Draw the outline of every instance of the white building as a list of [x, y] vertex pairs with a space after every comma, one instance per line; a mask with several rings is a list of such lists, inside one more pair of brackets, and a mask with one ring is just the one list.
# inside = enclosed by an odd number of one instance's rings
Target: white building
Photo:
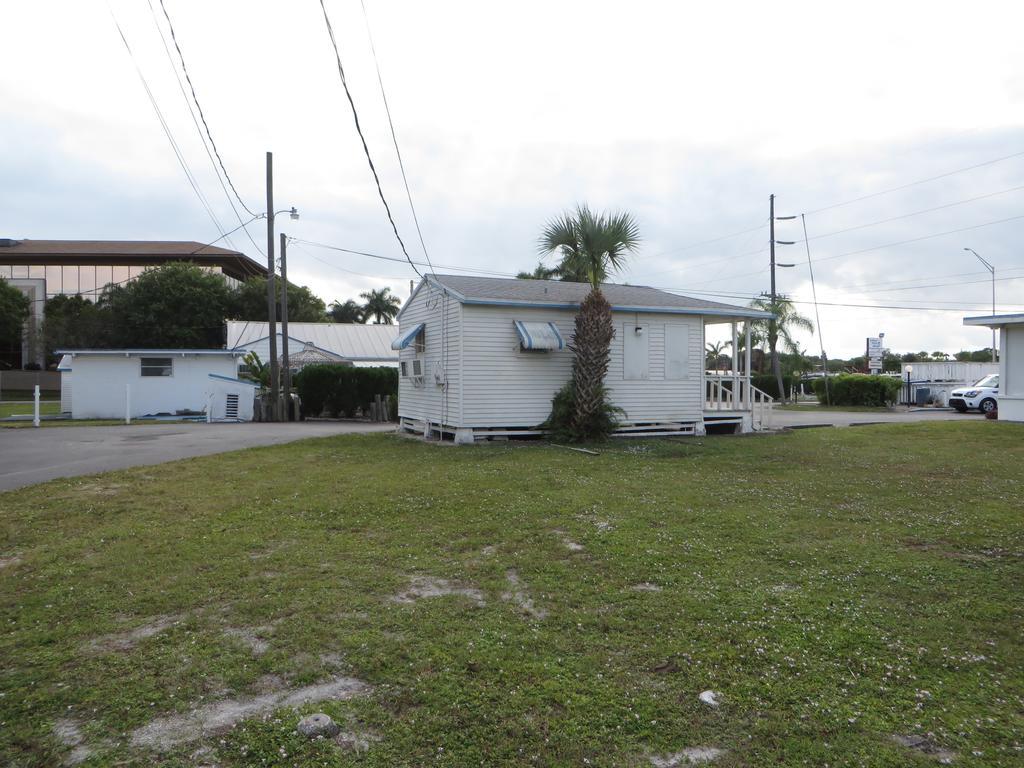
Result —
[[248, 421], [252, 419], [256, 384], [237, 379], [238, 362], [244, 352], [230, 350], [63, 350], [60, 366], [62, 378], [61, 396], [62, 410], [69, 408], [73, 419], [116, 419], [195, 414], [217, 421]]
[[918, 402], [918, 391], [926, 390], [929, 398], [943, 406], [948, 404], [949, 397], [954, 389], [972, 385], [987, 376], [999, 372], [999, 363], [986, 362], [934, 361], [903, 364], [904, 377], [910, 382], [910, 403]]
[[[303, 351], [319, 353], [327, 361], [358, 366], [377, 366], [398, 367], [398, 354], [391, 347], [392, 342], [398, 334], [398, 327], [394, 325], [376, 325], [352, 323], [319, 323], [289, 322], [288, 330], [290, 355], [295, 355]], [[270, 343], [269, 324], [263, 321], [227, 321], [227, 348], [255, 352], [264, 363], [270, 360]], [[282, 356], [283, 338], [279, 325], [276, 339], [278, 357]]]
[[964, 325], [990, 327], [999, 331], [1000, 338], [997, 346], [1000, 351], [998, 408], [1000, 421], [1024, 422], [1024, 313], [963, 318]]
[[[398, 314], [400, 332], [393, 344], [400, 354], [399, 419], [404, 430], [453, 436], [458, 443], [499, 436], [540, 434], [539, 425], [549, 417], [553, 395], [571, 378], [571, 343], [575, 314], [591, 287], [583, 283], [438, 275], [426, 275]], [[611, 349], [611, 362], [606, 381], [614, 404], [625, 411], [620, 430], [623, 434], [701, 434], [714, 422], [741, 431], [763, 428], [770, 416], [771, 398], [750, 385], [749, 320], [770, 317], [765, 312], [675, 295], [651, 288], [608, 284], [601, 287], [612, 307], [616, 332]], [[705, 372], [705, 325], [731, 323], [734, 342], [739, 340], [739, 323], [747, 323], [747, 351], [742, 371]]]

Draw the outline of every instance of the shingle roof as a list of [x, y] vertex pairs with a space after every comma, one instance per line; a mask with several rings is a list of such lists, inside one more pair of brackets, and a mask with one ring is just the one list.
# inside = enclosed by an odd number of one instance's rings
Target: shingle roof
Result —
[[[429, 278], [450, 290], [465, 303], [509, 305], [549, 305], [556, 308], [571, 308], [579, 305], [590, 291], [589, 283], [431, 274]], [[640, 310], [722, 315], [741, 317], [769, 317], [766, 313], [744, 307], [674, 294], [650, 287], [606, 283], [601, 285], [602, 291], [615, 310]]]
[[[349, 360], [382, 361], [393, 361], [398, 359], [398, 354], [389, 346], [398, 334], [398, 325], [365, 325], [361, 324], [289, 322], [288, 333], [290, 339], [312, 344], [316, 347]], [[227, 345], [229, 349], [248, 346], [269, 336], [269, 326], [267, 322], [240, 321], [227, 321]], [[280, 335], [280, 324], [277, 331]]]
[[198, 263], [208, 262], [220, 266], [233, 277], [244, 279], [249, 276], [266, 274], [266, 267], [238, 251], [192, 241], [35, 240], [0, 238], [0, 263], [10, 264], [80, 263], [145, 265], [170, 261], [192, 261]]

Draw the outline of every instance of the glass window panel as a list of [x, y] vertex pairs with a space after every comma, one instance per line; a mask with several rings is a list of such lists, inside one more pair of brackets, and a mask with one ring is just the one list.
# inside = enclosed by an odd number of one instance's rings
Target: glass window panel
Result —
[[79, 268], [79, 291], [87, 298], [95, 298], [96, 278], [96, 268], [92, 265], [81, 265]]
[[12, 277], [15, 279], [24, 278], [28, 278], [28, 267], [21, 265], [14, 265], [12, 268]]
[[139, 266], [129, 266], [129, 275], [132, 280], [140, 276], [145, 269], [145, 267]]
[[141, 368], [141, 375], [145, 377], [166, 377], [172, 375], [173, 365], [172, 358], [150, 358], [144, 357], [140, 358]]
[[12, 275], [11, 271], [12, 269], [11, 265], [0, 265], [0, 278], [10, 279]]
[[29, 277], [35, 279], [45, 279], [45, 266], [39, 265], [33, 265], [29, 267]]
[[101, 290], [112, 282], [112, 267], [109, 265], [99, 265], [95, 267], [96, 277], [96, 288]]
[[61, 267], [58, 265], [45, 267], [46, 291], [47, 295], [56, 295], [62, 293], [62, 284]]
[[63, 292], [66, 294], [76, 294], [79, 289], [79, 271], [78, 266], [74, 265], [70, 266], [66, 265], [62, 267]]
[[125, 266], [113, 266], [113, 273], [112, 282], [116, 284], [122, 284], [126, 282], [130, 279], [129, 267]]

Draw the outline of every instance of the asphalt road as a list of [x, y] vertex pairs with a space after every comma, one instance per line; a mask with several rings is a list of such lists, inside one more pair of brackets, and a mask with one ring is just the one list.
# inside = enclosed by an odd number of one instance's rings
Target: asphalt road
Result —
[[830, 426], [841, 427], [880, 423], [899, 423], [941, 421], [951, 420], [958, 421], [983, 419], [984, 416], [976, 412], [961, 414], [953, 410], [929, 408], [925, 409], [896, 409], [886, 412], [854, 411], [835, 411], [827, 409], [820, 409], [815, 406], [804, 406], [799, 411], [775, 409], [772, 415], [772, 428], [804, 428], [818, 426]]
[[344, 434], [394, 431], [394, 424], [369, 424], [349, 422], [297, 422], [299, 423], [185, 424], [82, 427], [60, 427], [0, 429], [0, 490], [8, 490], [63, 477], [70, 477], [219, 453], [251, 447], [280, 444], [307, 438]]

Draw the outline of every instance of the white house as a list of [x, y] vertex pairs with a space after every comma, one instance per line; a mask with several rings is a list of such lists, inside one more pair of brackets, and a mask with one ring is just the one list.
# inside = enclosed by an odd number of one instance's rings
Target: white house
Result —
[[1024, 422], [1024, 313], [1014, 314], [973, 317], [964, 318], [963, 323], [968, 326], [980, 326], [998, 329], [1000, 337], [998, 345], [1000, 355], [998, 408], [1000, 421]]
[[[514, 435], [541, 434], [539, 426], [549, 416], [553, 395], [571, 378], [571, 343], [576, 311], [590, 289], [589, 284], [552, 281], [504, 279], [430, 274], [423, 279], [398, 314], [399, 333], [393, 344], [400, 356], [399, 417], [402, 429], [454, 438], [458, 442]], [[615, 332], [607, 381], [613, 403], [624, 411], [620, 434], [703, 434], [711, 423], [742, 431], [764, 428], [770, 415], [771, 398], [750, 385], [749, 321], [770, 316], [757, 310], [671, 294], [653, 288], [607, 284], [601, 287], [612, 307]], [[734, 342], [739, 342], [739, 323], [745, 323], [746, 351], [741, 370], [713, 373], [704, 370], [705, 325], [730, 323]]]
[[245, 352], [230, 350], [137, 350], [62, 350], [60, 367], [62, 378], [62, 409], [68, 407], [74, 419], [116, 419], [195, 414], [217, 421], [251, 421], [256, 384], [237, 379], [238, 362]]
[[[398, 354], [390, 347], [398, 332], [398, 327], [394, 325], [376, 325], [352, 323], [320, 323], [290, 322], [288, 328], [290, 358], [305, 351], [309, 357], [320, 357], [323, 361], [356, 366], [377, 366], [398, 367]], [[269, 361], [269, 324], [263, 321], [227, 321], [227, 348], [256, 352], [263, 361]], [[283, 346], [283, 337], [278, 324], [277, 343], [277, 352], [280, 359]]]

